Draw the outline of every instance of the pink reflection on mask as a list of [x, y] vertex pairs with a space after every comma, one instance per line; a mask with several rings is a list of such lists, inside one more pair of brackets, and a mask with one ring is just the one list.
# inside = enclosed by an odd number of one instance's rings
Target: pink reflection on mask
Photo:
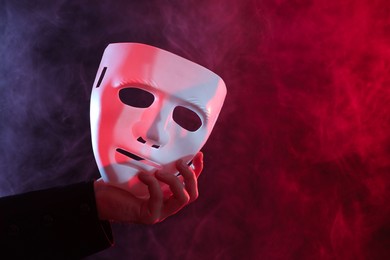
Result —
[[204, 67], [166, 51], [147, 45], [135, 43], [115, 43], [108, 46], [105, 51], [96, 77], [92, 93], [90, 114], [93, 150], [102, 178], [107, 182], [127, 190], [140, 197], [148, 197], [147, 188], [134, 177], [141, 171], [151, 173], [157, 170], [176, 174], [175, 162], [179, 159], [183, 159], [189, 162], [205, 143], [210, 134], [219, 114], [226, 95], [226, 88], [222, 79], [217, 75]]

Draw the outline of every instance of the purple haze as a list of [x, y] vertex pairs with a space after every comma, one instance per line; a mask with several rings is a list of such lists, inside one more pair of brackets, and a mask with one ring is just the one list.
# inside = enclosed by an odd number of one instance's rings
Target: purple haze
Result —
[[199, 181], [200, 198], [176, 215], [154, 226], [113, 224], [116, 246], [87, 259], [385, 259], [390, 257], [390, 93], [390, 32], [390, 6], [386, 0], [339, 1], [288, 0], [208, 1], [65, 1], [0, 1], [0, 143], [0, 195], [15, 194], [30, 190], [67, 184], [98, 177], [91, 148], [89, 128], [89, 95], [102, 53], [108, 43], [132, 41], [154, 45], [186, 57], [213, 70], [225, 79], [228, 89], [228, 96], [219, 120], [205, 148], [205, 169]]

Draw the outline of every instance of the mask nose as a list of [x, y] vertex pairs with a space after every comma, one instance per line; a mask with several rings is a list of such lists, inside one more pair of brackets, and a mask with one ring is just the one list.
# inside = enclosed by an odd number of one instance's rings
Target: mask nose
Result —
[[164, 116], [165, 115], [161, 112], [154, 115], [148, 114], [146, 120], [142, 120], [137, 124], [138, 128], [136, 132], [138, 137], [137, 141], [142, 143], [147, 144], [157, 149], [163, 146], [168, 143], [169, 137], [166, 127], [168, 115]]
[[148, 141], [154, 145], [162, 146], [166, 144], [168, 141], [168, 134], [165, 128], [166, 120], [162, 120], [160, 113], [153, 121], [147, 131], [146, 136], [147, 141]]

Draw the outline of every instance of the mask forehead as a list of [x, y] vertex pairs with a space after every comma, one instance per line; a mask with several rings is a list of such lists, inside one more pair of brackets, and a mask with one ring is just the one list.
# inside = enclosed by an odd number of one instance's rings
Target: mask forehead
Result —
[[139, 83], [144, 84], [168, 95], [193, 104], [197, 106], [209, 115], [220, 110], [224, 99], [212, 99], [216, 96], [226, 96], [226, 88], [224, 82], [218, 75], [207, 69], [193, 62], [161, 49], [152, 46], [136, 43], [115, 43], [108, 46], [105, 51], [100, 67], [107, 67], [106, 76], [113, 87], [119, 87], [126, 84]]

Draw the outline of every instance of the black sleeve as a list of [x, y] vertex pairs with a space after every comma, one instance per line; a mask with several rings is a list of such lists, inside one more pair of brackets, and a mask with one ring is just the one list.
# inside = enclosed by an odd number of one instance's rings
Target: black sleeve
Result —
[[95, 200], [93, 182], [89, 182], [56, 188], [31, 192], [19, 195], [0, 198], [0, 259], [78, 259], [110, 247], [113, 242], [113, 238], [109, 221], [102, 221], [98, 219], [96, 204]]

